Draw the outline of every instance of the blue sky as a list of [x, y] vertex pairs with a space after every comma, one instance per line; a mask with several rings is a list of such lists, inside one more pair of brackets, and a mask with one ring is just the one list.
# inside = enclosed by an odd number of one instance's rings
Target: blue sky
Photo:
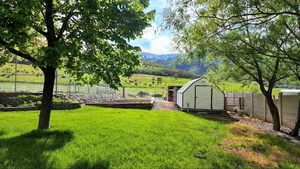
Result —
[[163, 22], [163, 14], [164, 9], [168, 7], [168, 0], [150, 0], [150, 5], [148, 10], [156, 10], [156, 14], [155, 19], [152, 23], [151, 21], [151, 27], [147, 27], [143, 32], [143, 36], [142, 37], [131, 42], [132, 45], [139, 46], [142, 50], [144, 52], [148, 52], [156, 54], [162, 54], [177, 53], [176, 48], [175, 50], [174, 45], [172, 42], [172, 35], [170, 31], [165, 30], [161, 30], [161, 25]]

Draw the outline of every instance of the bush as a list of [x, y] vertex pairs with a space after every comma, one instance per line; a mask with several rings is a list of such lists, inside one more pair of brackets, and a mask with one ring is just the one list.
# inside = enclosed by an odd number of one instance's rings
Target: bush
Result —
[[164, 96], [161, 94], [153, 94], [152, 97], [161, 98]]
[[137, 93], [137, 96], [140, 97], [145, 97], [151, 95], [149, 93], [142, 91], [141, 91]]
[[[9, 106], [16, 107], [34, 107], [41, 104], [42, 98], [42, 96], [40, 95], [19, 95], [16, 97], [17, 101], [15, 101], [19, 104], [15, 105], [11, 105]], [[55, 97], [53, 99], [53, 103], [56, 104], [68, 104], [75, 103], [77, 102], [69, 100], [65, 100]]]

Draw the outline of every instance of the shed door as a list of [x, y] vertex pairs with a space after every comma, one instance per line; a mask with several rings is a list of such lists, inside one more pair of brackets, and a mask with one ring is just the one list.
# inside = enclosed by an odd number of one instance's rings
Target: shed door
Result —
[[212, 105], [211, 102], [211, 87], [207, 86], [195, 86], [195, 109], [209, 109], [213, 108], [210, 106]]

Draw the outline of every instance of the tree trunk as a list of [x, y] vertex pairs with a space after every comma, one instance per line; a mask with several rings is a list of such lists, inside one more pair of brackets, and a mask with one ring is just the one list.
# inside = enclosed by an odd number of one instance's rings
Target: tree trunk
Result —
[[43, 90], [42, 103], [40, 111], [39, 121], [38, 125], [38, 129], [47, 129], [49, 128], [50, 120], [50, 115], [52, 106], [53, 94], [54, 85], [55, 79], [55, 68], [51, 68], [47, 67], [48, 68], [43, 69], [44, 77], [44, 85]]
[[273, 99], [271, 94], [268, 94], [264, 97], [266, 97], [268, 106], [271, 114], [272, 115], [273, 123], [273, 130], [278, 131], [280, 131], [281, 126], [280, 121], [279, 111]]
[[300, 123], [300, 102], [299, 100], [298, 107], [298, 116], [296, 124], [294, 128], [291, 132], [290, 135], [293, 136], [298, 136], [299, 135]]

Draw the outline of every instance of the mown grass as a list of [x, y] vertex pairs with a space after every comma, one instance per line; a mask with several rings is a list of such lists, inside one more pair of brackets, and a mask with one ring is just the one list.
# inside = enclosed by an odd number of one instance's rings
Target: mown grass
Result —
[[[236, 82], [232, 82], [226, 81], [219, 85], [220, 89], [225, 92], [234, 92], [251, 93], [261, 93], [261, 92], [257, 84], [255, 83], [250, 84], [246, 85], [244, 85], [241, 83]], [[273, 94], [274, 96], [278, 96], [281, 89], [283, 88], [274, 88], [273, 90]]]
[[[51, 130], [45, 131], [35, 131], [38, 115], [38, 111], [18, 112], [0, 112], [0, 168], [11, 169], [107, 169], [205, 169], [223, 169], [240, 168], [244, 169], [257, 168], [263, 168], [249, 159], [244, 158], [224, 149], [224, 139], [231, 137], [232, 133], [229, 126], [234, 124], [229, 122], [225, 122], [207, 119], [176, 111], [158, 111], [122, 109], [117, 109], [90, 107], [87, 106], [80, 109], [67, 111], [53, 111], [52, 116]], [[286, 162], [285, 167], [288, 168], [299, 167], [299, 164], [291, 162]], [[289, 147], [294, 146], [287, 142], [283, 142], [280, 147]], [[274, 138], [280, 144], [282, 139]], [[286, 149], [292, 153], [298, 153], [299, 152]], [[274, 142], [266, 142], [267, 145], [272, 145]]]
[[282, 138], [279, 138], [273, 135], [268, 134], [257, 129], [253, 127], [240, 123], [230, 124], [229, 127], [230, 135], [224, 139], [223, 145], [223, 149], [245, 159], [251, 163], [255, 166], [263, 168], [269, 168], [292, 169], [300, 169], [300, 146], [295, 144], [290, 143], [289, 141]]
[[129, 78], [124, 78], [122, 79], [122, 83], [124, 86], [131, 87], [148, 87], [153, 88], [158, 87], [177, 86], [181, 86], [191, 80], [191, 79], [184, 78], [180, 78], [165, 76], [146, 75], [142, 74], [135, 74]]
[[[160, 89], [169, 86], [181, 86], [191, 80], [187, 78], [179, 78], [167, 76], [162, 76], [139, 74], [135, 74], [128, 78], [124, 77], [121, 78], [121, 82], [123, 86], [132, 89], [127, 89], [132, 93], [143, 91], [154, 94], [159, 94], [166, 95], [166, 90]], [[40, 70], [29, 65], [18, 65], [18, 70], [17, 81], [22, 82], [36, 82], [43, 83], [43, 75]], [[249, 93], [253, 92], [257, 93], [261, 93], [258, 86], [254, 83], [246, 85], [241, 84], [243, 83], [225, 81], [218, 86], [225, 92], [242, 92]], [[0, 81], [14, 81], [14, 64], [6, 64], [0, 68], [0, 74], [12, 73], [9, 75], [0, 75]], [[64, 84], [66, 85], [70, 83], [71, 78], [64, 74], [64, 70], [58, 70], [59, 77], [58, 78], [58, 84]], [[281, 89], [274, 89], [273, 95], [278, 95]], [[136, 88], [144, 88], [141, 90]], [[24, 83], [19, 85], [25, 85]], [[26, 85], [30, 87], [30, 84]], [[159, 92], [154, 91], [158, 90]], [[29, 74], [31, 75], [24, 75]]]
[[[164, 87], [174, 85], [182, 85], [190, 80], [191, 79], [185, 78], [179, 78], [164, 76], [149, 75], [139, 74], [135, 74], [128, 78], [124, 77], [121, 79], [124, 86], [133, 87]], [[28, 65], [18, 64], [17, 81], [26, 82], [38, 82], [42, 83], [43, 81], [43, 75], [41, 71], [37, 68], [34, 68], [30, 65]], [[14, 68], [14, 64], [7, 64], [1, 67], [0, 68], [0, 81], [14, 81], [14, 75], [15, 71]], [[63, 84], [68, 84], [71, 79], [65, 74], [63, 70], [58, 70], [58, 83]]]

